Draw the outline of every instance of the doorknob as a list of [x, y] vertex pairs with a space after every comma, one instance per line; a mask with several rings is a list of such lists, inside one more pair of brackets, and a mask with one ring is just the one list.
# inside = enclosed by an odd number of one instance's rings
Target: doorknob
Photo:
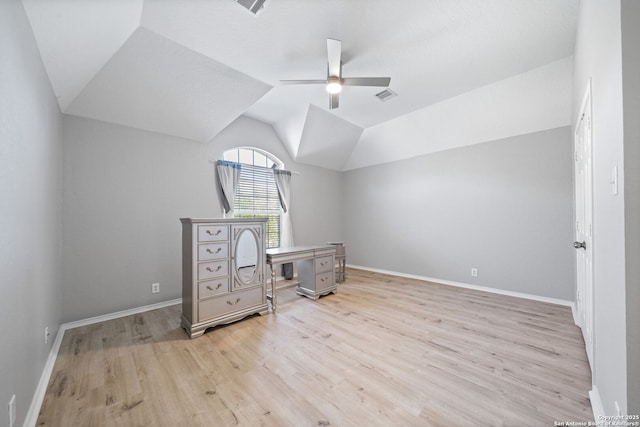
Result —
[[580, 242], [576, 241], [573, 244], [573, 245], [575, 249], [579, 249], [581, 248], [586, 250], [586, 242], [584, 241]]

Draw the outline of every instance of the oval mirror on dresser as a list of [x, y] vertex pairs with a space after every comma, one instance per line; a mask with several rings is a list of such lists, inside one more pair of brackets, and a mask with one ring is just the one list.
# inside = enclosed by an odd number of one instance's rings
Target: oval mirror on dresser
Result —
[[240, 232], [240, 234], [236, 241], [236, 247], [234, 252], [235, 256], [235, 265], [237, 278], [244, 285], [250, 285], [254, 283], [256, 278], [258, 263], [258, 243], [255, 235], [250, 228], [246, 228]]

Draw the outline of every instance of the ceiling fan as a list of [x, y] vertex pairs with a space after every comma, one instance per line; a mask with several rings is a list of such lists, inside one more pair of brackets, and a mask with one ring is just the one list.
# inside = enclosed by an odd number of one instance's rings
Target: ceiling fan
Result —
[[342, 77], [341, 45], [341, 41], [329, 38], [327, 42], [328, 65], [327, 72], [327, 78], [324, 80], [279, 80], [285, 84], [325, 84], [327, 92], [329, 93], [329, 108], [334, 109], [339, 107], [339, 94], [342, 90], [342, 86], [363, 86], [388, 87], [390, 83], [390, 77]]

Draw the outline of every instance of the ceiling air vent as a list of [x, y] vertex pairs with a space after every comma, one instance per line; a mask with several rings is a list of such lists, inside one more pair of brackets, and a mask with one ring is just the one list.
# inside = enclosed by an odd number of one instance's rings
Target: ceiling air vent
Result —
[[263, 8], [267, 0], [236, 0], [237, 2], [238, 3], [248, 10], [254, 14], [258, 14]]
[[382, 101], [386, 101], [398, 95], [394, 92], [389, 89], [386, 89], [374, 95], [377, 97]]

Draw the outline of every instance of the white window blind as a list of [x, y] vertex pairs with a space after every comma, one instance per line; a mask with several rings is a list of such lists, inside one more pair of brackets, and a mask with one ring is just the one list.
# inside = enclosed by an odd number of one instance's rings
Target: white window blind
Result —
[[273, 171], [269, 166], [274, 165], [281, 166], [281, 162], [274, 158], [268, 153], [259, 150], [248, 148], [242, 148], [225, 151], [224, 156], [225, 160], [241, 163], [240, 177], [234, 203], [234, 218], [267, 218], [266, 231], [266, 242], [268, 248], [280, 247], [281, 225], [281, 207]]

